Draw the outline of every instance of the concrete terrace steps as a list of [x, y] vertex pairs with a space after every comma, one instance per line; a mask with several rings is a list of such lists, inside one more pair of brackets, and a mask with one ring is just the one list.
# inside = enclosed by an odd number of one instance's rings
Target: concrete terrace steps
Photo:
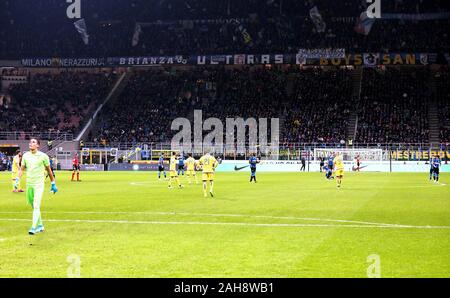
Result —
[[108, 104], [117, 100], [120, 95], [127, 85], [132, 73], [128, 68], [125, 72], [118, 76], [117, 81], [113, 85], [109, 93], [103, 102], [96, 109], [91, 116], [92, 117], [77, 137], [76, 141], [82, 140], [86, 138], [90, 131], [94, 131], [99, 128], [96, 125], [96, 119], [98, 115], [101, 111], [104, 106]]
[[428, 111], [429, 132], [429, 139], [430, 143], [436, 144], [440, 142], [440, 128], [441, 126], [438, 115], [439, 112], [437, 106], [434, 104], [430, 104]]
[[429, 143], [436, 144], [440, 143], [440, 131], [442, 124], [439, 118], [439, 111], [437, 105], [437, 85], [435, 79], [435, 72], [433, 69], [429, 81], [429, 85], [431, 89], [433, 95], [430, 100], [428, 106], [428, 115]]
[[352, 74], [353, 83], [352, 100], [355, 104], [353, 106], [354, 109], [351, 112], [348, 120], [347, 133], [347, 139], [355, 140], [357, 130], [358, 122], [358, 112], [359, 104], [361, 93], [362, 84], [363, 68], [361, 67], [356, 67]]

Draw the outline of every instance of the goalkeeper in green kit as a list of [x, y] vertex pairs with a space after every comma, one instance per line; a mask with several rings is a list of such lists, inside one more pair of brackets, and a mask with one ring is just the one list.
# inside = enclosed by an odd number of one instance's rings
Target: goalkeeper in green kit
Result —
[[47, 172], [51, 180], [51, 191], [54, 195], [58, 191], [56, 187], [55, 179], [52, 171], [50, 167], [49, 157], [45, 153], [38, 151], [41, 142], [35, 138], [31, 138], [29, 144], [30, 151], [25, 153], [23, 156], [21, 166], [16, 182], [18, 184], [25, 170], [26, 174], [26, 194], [28, 203], [32, 206], [33, 210], [32, 225], [29, 234], [32, 235], [43, 232], [44, 228], [42, 221], [40, 209], [42, 199], [44, 191], [45, 181], [45, 171]]

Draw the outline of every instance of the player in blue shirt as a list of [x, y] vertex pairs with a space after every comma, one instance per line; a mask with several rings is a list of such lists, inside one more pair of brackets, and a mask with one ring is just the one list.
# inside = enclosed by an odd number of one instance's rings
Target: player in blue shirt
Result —
[[254, 180], [255, 183], [257, 183], [256, 178], [256, 164], [260, 162], [256, 156], [255, 152], [249, 159], [250, 168], [251, 172], [250, 182], [252, 182]]
[[[328, 159], [328, 170], [332, 172], [333, 174], [334, 162], [334, 154], [331, 154]], [[332, 178], [333, 178], [332, 174], [331, 177]]]
[[434, 157], [432, 161], [433, 173], [433, 179], [435, 183], [438, 183], [439, 181], [439, 171], [441, 164], [441, 160], [439, 156], [440, 155], [438, 155]]
[[164, 177], [166, 180], [167, 176], [166, 178], [166, 173], [164, 165], [164, 156], [161, 152], [161, 154], [158, 161], [158, 178], [160, 181], [161, 177], [161, 172], [165, 173], [164, 174]]
[[329, 166], [328, 165], [327, 163], [326, 165], [324, 165], [323, 169], [325, 173], [325, 177], [329, 180], [334, 179], [334, 177], [332, 177], [332, 173], [333, 173]]
[[179, 158], [178, 159], [178, 174], [179, 176], [181, 171], [182, 175], [184, 175], [185, 169], [184, 161], [185, 159], [183, 154], [180, 154]]
[[433, 165], [433, 161], [434, 157], [433, 156], [430, 160], [430, 167], [429, 176], [429, 180], [432, 181], [433, 177], [434, 169]]
[[54, 166], [55, 166], [54, 163], [54, 158], [50, 158], [49, 160], [50, 166], [50, 168], [54, 177], [56, 178], [56, 176]]

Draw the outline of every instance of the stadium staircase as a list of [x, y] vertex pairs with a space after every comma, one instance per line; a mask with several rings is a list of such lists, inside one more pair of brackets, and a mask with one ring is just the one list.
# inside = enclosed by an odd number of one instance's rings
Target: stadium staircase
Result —
[[363, 67], [356, 67], [352, 74], [353, 81], [352, 102], [354, 102], [354, 108], [351, 112], [348, 120], [347, 135], [347, 139], [356, 140], [356, 134], [358, 126], [358, 112], [361, 93], [362, 83]]
[[428, 108], [428, 113], [429, 135], [429, 141], [433, 146], [437, 146], [440, 142], [440, 130], [441, 124], [439, 120], [439, 113], [437, 105], [437, 85], [435, 79], [435, 72], [433, 71], [430, 77], [429, 81], [429, 85], [431, 88], [432, 94], [436, 96], [431, 96]]
[[429, 140], [431, 144], [436, 144], [436, 145], [440, 143], [440, 126], [438, 114], [438, 109], [436, 105], [432, 103], [431, 103], [429, 107], [428, 113], [429, 129]]
[[84, 127], [76, 139], [77, 142], [86, 138], [90, 131], [94, 129], [97, 116], [102, 109], [108, 102], [112, 102], [116, 100], [120, 95], [126, 86], [129, 80], [132, 73], [129, 68], [121, 74], [105, 99], [97, 108], [88, 122]]
[[73, 141], [70, 141], [66, 140], [64, 136], [63, 136], [56, 139], [52, 140], [53, 141], [51, 150], [49, 149], [47, 144], [45, 141], [41, 146], [41, 150], [45, 153], [50, 156], [55, 156], [57, 151], [59, 147], [64, 147], [64, 143], [68, 143]]
[[292, 96], [295, 90], [295, 78], [296, 78], [295, 74], [289, 74], [287, 78], [286, 87], [286, 93], [288, 96], [288, 97]]

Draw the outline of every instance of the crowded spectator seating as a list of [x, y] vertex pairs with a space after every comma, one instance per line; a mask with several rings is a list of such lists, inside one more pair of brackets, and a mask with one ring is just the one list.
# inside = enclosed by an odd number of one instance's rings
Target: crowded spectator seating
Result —
[[57, 73], [39, 73], [31, 76], [27, 83], [12, 85], [8, 91], [8, 96], [1, 97], [0, 104], [0, 131], [53, 132], [63, 131], [67, 133], [75, 133], [86, 120], [86, 116], [90, 114], [106, 96], [115, 80], [114, 72], [97, 73], [81, 72], [67, 72]]
[[363, 73], [361, 97], [358, 112], [358, 125], [356, 141], [360, 143], [386, 143], [401, 142], [414, 143], [427, 142], [429, 138], [428, 119], [428, 106], [432, 97], [432, 92], [429, 86], [429, 77], [431, 76], [427, 68], [422, 68], [406, 69], [400, 70], [396, 68], [383, 69], [367, 68]]
[[[83, 42], [73, 24], [73, 20], [67, 18], [65, 14], [66, 7], [58, 1], [36, 0], [31, 5], [21, 1], [3, 1], [0, 5], [0, 59], [32, 57], [83, 57], [145, 55], [224, 54], [231, 53], [294, 53], [300, 48], [314, 48], [325, 47], [344, 48], [349, 52], [374, 51], [449, 51], [448, 38], [449, 18], [415, 21], [409, 20], [377, 19], [369, 35], [358, 34], [354, 29], [360, 15], [366, 8], [365, 1], [347, 0], [338, 1], [332, 0], [315, 1], [279, 0], [260, 1], [256, 0], [201, 0], [197, 1], [175, 0], [170, 1], [150, 0], [118, 0], [112, 1], [96, 0], [83, 2], [83, 13], [89, 38], [88, 45]], [[416, 14], [450, 12], [450, 2], [442, 0], [426, 1], [416, 0], [402, 1], [382, 0], [383, 11], [394, 13]], [[318, 33], [308, 11], [316, 5], [327, 28]], [[134, 45], [132, 41], [138, 23], [142, 31]]]
[[135, 73], [118, 101], [114, 104], [105, 108], [100, 117], [100, 127], [98, 135], [93, 135], [92, 141], [125, 142], [168, 142], [174, 133], [171, 129], [172, 120], [183, 117], [193, 121], [193, 113], [195, 109], [202, 111], [203, 120], [211, 117], [218, 118], [225, 124], [227, 118], [280, 118], [282, 122], [281, 134], [283, 142], [338, 142], [345, 138], [348, 114], [351, 107], [348, 100], [351, 96], [351, 70], [323, 70], [319, 68], [301, 70], [297, 68], [273, 68], [256, 67], [252, 68], [229, 69], [221, 68], [200, 68], [190, 71], [181, 71], [177, 73], [170, 73], [160, 70], [140, 71]]
[[353, 107], [352, 94], [352, 71], [345, 69], [336, 70], [332, 69], [325, 70], [318, 68], [312, 68], [294, 73], [294, 92], [288, 103], [285, 107], [286, 114], [285, 128], [282, 141], [286, 142], [305, 143], [338, 143], [346, 139], [347, 128], [350, 111]]
[[[342, 143], [348, 140], [349, 119], [352, 112], [358, 116], [358, 122], [355, 143], [394, 143], [399, 142], [416, 143], [429, 142], [428, 112], [433, 96], [430, 84], [430, 70], [426, 68], [364, 68], [361, 89], [361, 97], [359, 101], [353, 97], [353, 70], [344, 68], [254, 67], [231, 68], [215, 67], [205, 67], [187, 70], [168, 71], [159, 69], [135, 72], [119, 100], [104, 109], [100, 117], [98, 132], [89, 137], [91, 141], [118, 142], [168, 142], [176, 131], [171, 130], [171, 122], [178, 117], [188, 118], [193, 124], [193, 113], [195, 109], [202, 111], [203, 120], [212, 117], [219, 118], [224, 124], [227, 118], [279, 118], [282, 125], [280, 139], [281, 143]], [[448, 120], [448, 101], [441, 99], [439, 110], [443, 113], [440, 117], [444, 122]], [[444, 86], [442, 92], [447, 94], [444, 88], [448, 88], [448, 81], [444, 75], [439, 80]]]
[[[433, 72], [429, 67], [383, 67], [363, 69], [360, 98], [355, 97], [355, 71], [351, 68], [321, 67], [277, 66], [259, 66], [225, 67], [221, 66], [148, 68], [132, 70], [122, 92], [103, 107], [87, 140], [105, 144], [121, 142], [136, 143], [169, 142], [177, 131], [171, 129], [172, 121], [179, 117], [186, 118], [194, 124], [194, 110], [201, 110], [203, 121], [211, 117], [218, 118], [225, 124], [227, 118], [280, 118], [280, 143], [344, 143], [353, 137], [349, 132], [351, 115], [357, 118], [355, 143], [425, 143], [429, 141], [429, 109], [431, 104], [437, 105], [441, 141], [449, 141], [449, 71], [447, 66]], [[115, 72], [71, 72], [31, 74], [28, 83], [12, 85], [7, 95], [0, 96], [0, 132], [62, 132], [72, 134], [77, 134], [112, 87], [116, 77]]]
[[439, 117], [441, 124], [440, 133], [440, 137], [441, 141], [446, 143], [450, 142], [450, 68], [447, 66], [441, 68], [437, 73], [435, 77], [436, 86], [437, 102], [439, 113]]
[[91, 134], [90, 139], [97, 142], [104, 140], [108, 142], [147, 142], [164, 141], [170, 137], [170, 120], [185, 115], [190, 107], [190, 103], [183, 92], [186, 86], [194, 82], [192, 77], [186, 73], [181, 75], [172, 74], [163, 70], [151, 71], [141, 71], [134, 73], [121, 95], [119, 99], [112, 104], [104, 107], [98, 119], [99, 129], [95, 135]]

